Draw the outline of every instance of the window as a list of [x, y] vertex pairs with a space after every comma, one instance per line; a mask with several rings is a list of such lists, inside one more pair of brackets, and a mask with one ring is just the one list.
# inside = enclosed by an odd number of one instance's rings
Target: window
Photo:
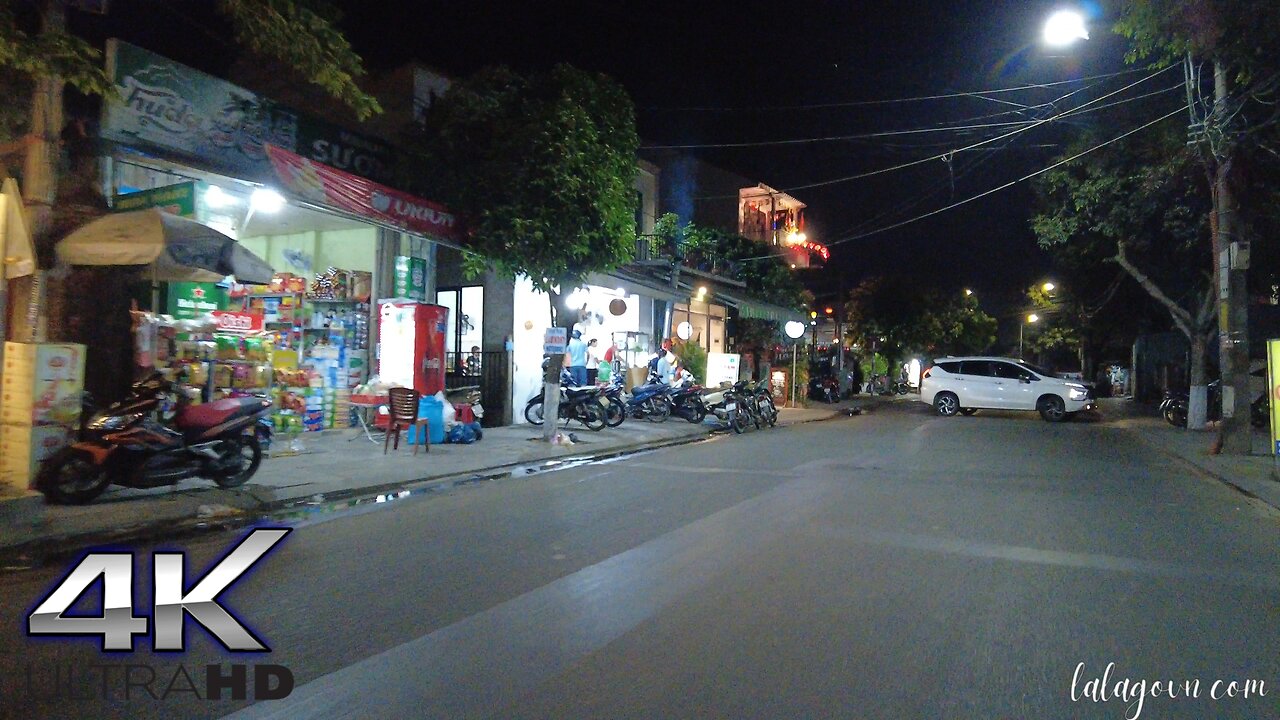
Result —
[[1000, 378], [1018, 380], [1029, 374], [1024, 370], [1010, 363], [996, 362], [992, 364], [994, 365], [995, 376]]
[[950, 374], [959, 374], [961, 363], [957, 361], [953, 361], [949, 362], [942, 362], [937, 364], [941, 369]]
[[960, 374], [969, 376], [988, 377], [992, 375], [991, 361], [962, 361]]

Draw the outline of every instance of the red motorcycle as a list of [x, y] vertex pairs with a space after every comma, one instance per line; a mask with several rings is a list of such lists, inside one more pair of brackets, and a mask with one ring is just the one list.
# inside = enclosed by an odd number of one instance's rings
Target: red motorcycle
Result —
[[182, 397], [159, 372], [133, 385], [127, 398], [91, 415], [81, 431], [81, 439], [47, 459], [42, 465], [35, 484], [50, 503], [83, 504], [93, 500], [111, 484], [137, 488], [151, 488], [175, 484], [189, 477], [204, 477], [225, 488], [239, 487], [255, 474], [262, 461], [264, 442], [269, 445], [269, 426], [259, 421], [271, 411], [271, 402], [259, 397], [230, 398], [196, 406], [177, 400]]

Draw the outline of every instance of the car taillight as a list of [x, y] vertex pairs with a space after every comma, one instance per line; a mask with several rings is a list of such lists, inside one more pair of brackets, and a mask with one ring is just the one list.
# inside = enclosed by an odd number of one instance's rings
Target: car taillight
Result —
[[930, 374], [932, 367], [930, 364], [924, 371], [922, 375], [922, 379], [926, 379], [930, 377]]

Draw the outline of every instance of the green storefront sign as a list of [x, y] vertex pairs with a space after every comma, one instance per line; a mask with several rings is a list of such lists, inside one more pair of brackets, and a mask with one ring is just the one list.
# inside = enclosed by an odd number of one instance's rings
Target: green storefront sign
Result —
[[114, 212], [124, 212], [156, 207], [166, 212], [183, 217], [195, 219], [195, 183], [190, 181], [173, 185], [114, 196], [111, 207]]
[[167, 291], [168, 298], [167, 313], [177, 319], [192, 319], [213, 311], [227, 309], [227, 300], [226, 291], [213, 283], [179, 282], [170, 282]]

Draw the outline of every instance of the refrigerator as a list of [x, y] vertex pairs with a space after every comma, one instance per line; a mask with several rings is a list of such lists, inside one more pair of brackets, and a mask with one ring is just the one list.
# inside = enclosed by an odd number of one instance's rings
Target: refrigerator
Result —
[[447, 307], [408, 300], [395, 299], [378, 301], [379, 330], [379, 374], [383, 381], [413, 388], [426, 397], [443, 391], [445, 387], [446, 361], [446, 343], [449, 326], [449, 311]]

